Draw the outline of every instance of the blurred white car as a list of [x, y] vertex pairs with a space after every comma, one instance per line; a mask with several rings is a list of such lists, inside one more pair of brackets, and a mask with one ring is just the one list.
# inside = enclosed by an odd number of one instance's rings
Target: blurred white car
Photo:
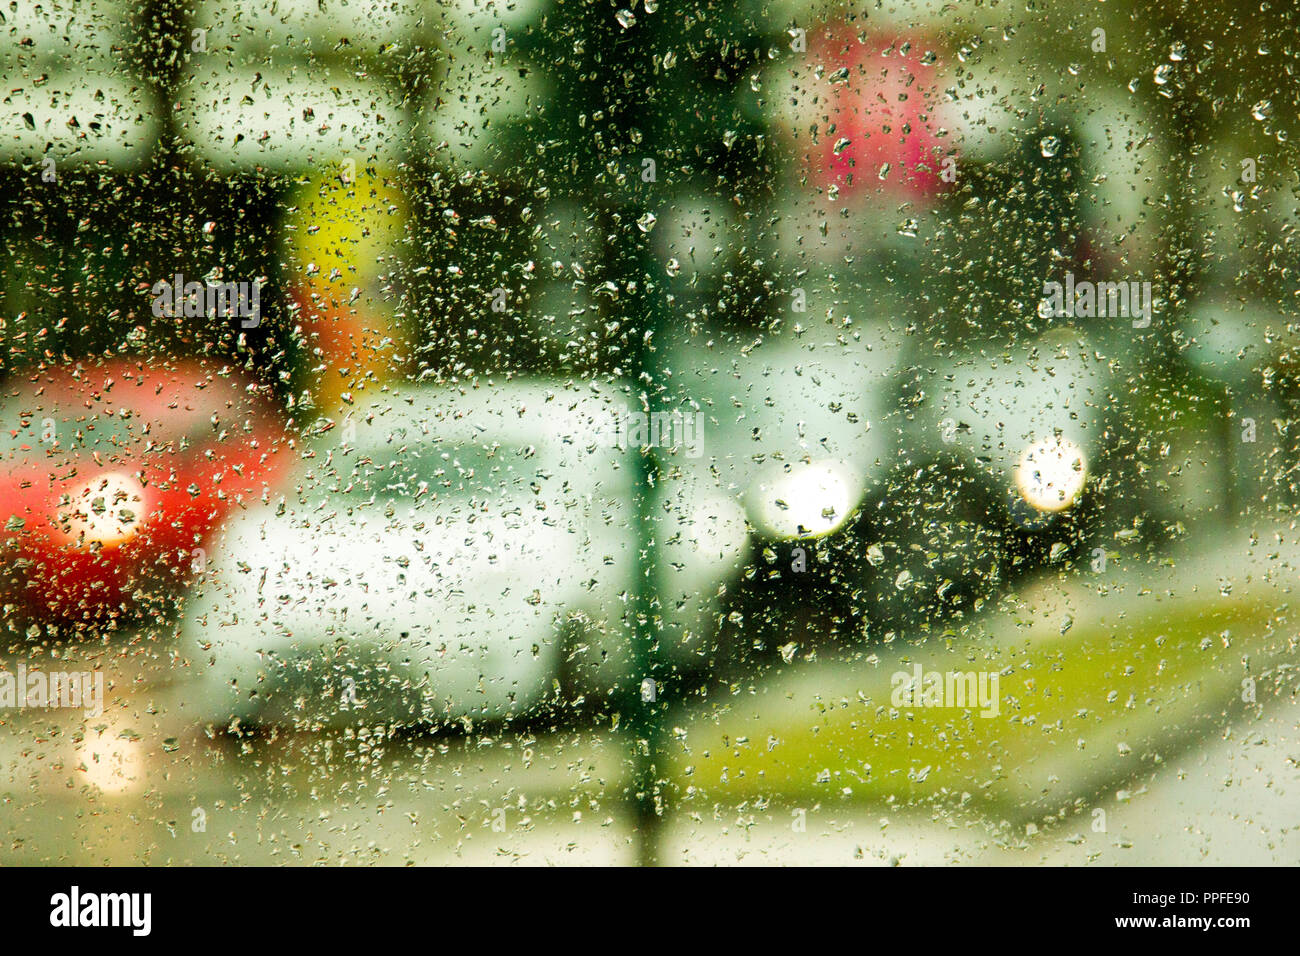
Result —
[[933, 454], [946, 450], [988, 474], [995, 487], [1006, 490], [1015, 517], [1045, 518], [1072, 508], [1085, 493], [1089, 467], [1099, 451], [1102, 414], [1109, 402], [1110, 368], [1077, 332], [1060, 327], [1035, 340], [995, 351], [990, 347], [931, 366], [922, 386], [925, 399], [918, 414], [917, 445]]
[[[189, 648], [200, 645], [196, 682], [184, 689], [186, 703], [208, 721], [326, 725], [388, 721], [414, 725], [515, 715], [564, 693], [604, 695], [642, 680], [628, 671], [637, 542], [634, 471], [610, 433], [622, 400], [612, 389], [530, 381], [477, 388], [423, 386], [392, 390], [323, 433], [305, 456], [294, 495], [232, 521], [206, 575], [206, 586], [187, 607], [183, 633]], [[659, 483], [655, 500], [660, 643], [670, 662], [698, 653], [724, 585], [746, 556], [747, 532], [739, 507], [697, 481], [686, 478]]]
[[884, 325], [864, 325], [856, 341], [846, 343], [817, 334], [775, 339], [739, 354], [729, 350], [712, 353], [687, 343], [675, 349], [669, 364], [683, 393], [697, 397], [715, 423], [707, 434], [707, 452], [695, 469], [715, 474], [744, 505], [751, 527], [767, 541], [819, 538], [839, 530], [887, 470], [896, 439], [890, 417], [896, 410], [891, 391], [903, 340]]

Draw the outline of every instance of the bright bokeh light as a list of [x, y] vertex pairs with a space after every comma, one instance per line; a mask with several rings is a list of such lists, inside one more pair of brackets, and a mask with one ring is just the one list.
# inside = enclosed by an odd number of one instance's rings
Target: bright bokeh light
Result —
[[770, 476], [759, 482], [752, 502], [755, 522], [767, 535], [784, 538], [807, 538], [823, 536], [837, 530], [847, 518], [861, 493], [860, 482], [855, 480], [844, 465], [833, 461], [817, 461], [809, 463], [800, 462], [788, 468], [782, 465]]
[[1037, 441], [1025, 451], [1016, 467], [1015, 480], [1017, 489], [1026, 502], [1039, 511], [1056, 512], [1067, 509], [1076, 501], [1084, 486], [1087, 474], [1086, 462], [1083, 450], [1074, 442], [1058, 436]]
[[147, 750], [144, 742], [115, 724], [101, 730], [102, 719], [89, 720], [79, 767], [88, 783], [109, 796], [124, 796], [137, 792], [143, 787], [147, 771]]
[[61, 511], [60, 520], [72, 539], [85, 546], [96, 543], [108, 547], [122, 544], [139, 534], [145, 514], [145, 489], [139, 480], [126, 472], [112, 471], [97, 476], [72, 495], [70, 504]]

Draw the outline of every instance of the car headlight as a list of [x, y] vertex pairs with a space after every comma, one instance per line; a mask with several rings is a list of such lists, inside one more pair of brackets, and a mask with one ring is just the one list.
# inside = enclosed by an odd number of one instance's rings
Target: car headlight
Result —
[[1039, 511], [1052, 512], [1062, 511], [1074, 504], [1083, 488], [1087, 477], [1086, 457], [1081, 447], [1074, 442], [1058, 435], [1038, 441], [1025, 450], [1016, 466], [1014, 478], [1017, 490], [1027, 503]]
[[863, 491], [862, 482], [843, 463], [835, 461], [816, 461], [811, 463], [801, 462], [788, 466], [780, 465], [758, 482], [748, 497], [753, 523], [769, 536], [780, 538], [813, 538], [832, 533], [842, 525], [858, 502]]
[[58, 514], [59, 522], [69, 536], [81, 546], [97, 544], [107, 547], [117, 546], [135, 537], [140, 531], [146, 515], [146, 491], [140, 481], [131, 474], [121, 471], [111, 471], [97, 476], [72, 495], [70, 503]]

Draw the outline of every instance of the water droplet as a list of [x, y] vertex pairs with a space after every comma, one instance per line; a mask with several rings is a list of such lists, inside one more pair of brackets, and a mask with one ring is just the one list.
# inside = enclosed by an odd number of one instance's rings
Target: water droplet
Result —
[[1059, 151], [1061, 144], [1060, 138], [1054, 135], [1050, 135], [1042, 138], [1039, 144], [1042, 156], [1048, 158], [1056, 156]]

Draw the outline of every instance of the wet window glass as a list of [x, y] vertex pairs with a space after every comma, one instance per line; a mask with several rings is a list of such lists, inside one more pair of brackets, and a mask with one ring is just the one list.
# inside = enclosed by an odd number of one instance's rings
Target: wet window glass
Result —
[[0, 0], [0, 183], [8, 199], [0, 216], [0, 862], [19, 864], [1165, 864], [1293, 862], [1295, 573], [1300, 353], [1294, 9], [1233, 0], [1196, 11], [1124, 0], [1009, 3], [500, 0]]

